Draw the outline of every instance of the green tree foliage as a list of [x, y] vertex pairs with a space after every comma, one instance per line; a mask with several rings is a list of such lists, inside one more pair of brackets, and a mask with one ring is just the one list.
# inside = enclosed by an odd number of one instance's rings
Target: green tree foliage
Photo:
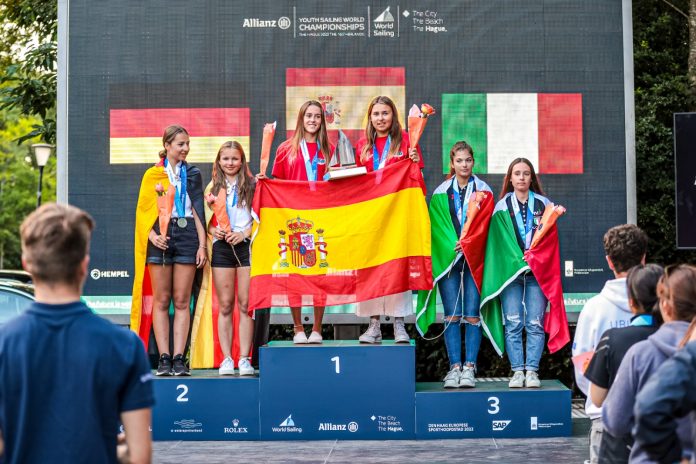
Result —
[[[633, 3], [635, 92], [638, 224], [650, 235], [649, 260], [666, 264], [676, 262], [696, 262], [696, 253], [682, 250], [676, 250], [676, 225], [673, 138], [673, 113], [689, 111], [695, 107], [688, 81], [689, 25], [686, 18], [662, 0], [646, 0]], [[689, 11], [689, 0], [674, 0], [673, 4], [682, 11]]]
[[0, 31], [0, 64], [3, 68], [0, 92], [0, 108], [17, 109], [23, 114], [38, 118], [28, 131], [17, 136], [19, 142], [38, 137], [43, 141], [54, 144], [56, 137], [56, 118], [57, 2], [44, 0], [5, 0], [0, 6], [0, 18], [4, 26]]

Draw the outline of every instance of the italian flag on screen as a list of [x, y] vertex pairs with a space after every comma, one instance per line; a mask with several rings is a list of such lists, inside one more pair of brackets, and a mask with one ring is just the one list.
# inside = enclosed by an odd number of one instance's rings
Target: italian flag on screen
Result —
[[546, 174], [583, 174], [583, 146], [582, 95], [575, 93], [560, 94], [542, 93], [481, 93], [475, 94], [442, 94], [443, 134], [443, 173], [449, 173], [449, 151], [456, 141], [465, 140], [473, 147], [476, 161], [474, 173], [505, 174], [509, 164], [515, 157], [524, 157], [532, 161], [538, 173]]

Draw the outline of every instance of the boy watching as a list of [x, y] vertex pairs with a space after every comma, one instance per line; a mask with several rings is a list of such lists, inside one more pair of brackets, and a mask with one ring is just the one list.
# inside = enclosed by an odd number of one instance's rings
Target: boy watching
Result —
[[124, 426], [130, 461], [149, 463], [151, 458], [151, 407], [154, 403], [150, 370], [142, 344], [136, 335], [97, 316], [79, 299], [88, 270], [90, 241], [94, 223], [87, 213], [75, 207], [59, 204], [45, 204], [27, 217], [20, 227], [23, 267], [33, 275], [36, 300], [25, 312], [0, 328], [0, 406], [1, 460], [7, 463], [60, 462], [117, 462], [117, 436], [119, 419]]

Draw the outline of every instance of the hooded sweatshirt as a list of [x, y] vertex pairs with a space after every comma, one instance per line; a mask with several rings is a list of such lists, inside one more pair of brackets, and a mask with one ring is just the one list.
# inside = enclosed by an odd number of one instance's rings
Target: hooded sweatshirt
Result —
[[[617, 278], [606, 282], [601, 292], [587, 301], [579, 316], [572, 348], [572, 357], [594, 350], [606, 330], [613, 328], [629, 327], [633, 316], [628, 304], [628, 299], [625, 278]], [[581, 391], [587, 396], [585, 410], [588, 416], [592, 419], [600, 418], [602, 414], [601, 409], [592, 403], [589, 394], [589, 380], [583, 375], [583, 371], [576, 366], [575, 371], [576, 382]]]
[[[658, 368], [677, 351], [678, 345], [684, 336], [689, 324], [683, 321], [674, 321], [663, 324], [659, 330], [645, 340], [637, 343], [630, 348], [622, 362], [614, 382], [603, 405], [602, 418], [605, 429], [615, 437], [624, 436], [631, 433], [631, 429], [634, 423], [633, 410], [637, 394]], [[688, 418], [681, 418], [678, 423], [677, 432], [682, 445], [682, 449], [690, 454], [691, 446], [691, 425]], [[650, 462], [646, 454], [637, 447], [632, 448], [630, 462]]]

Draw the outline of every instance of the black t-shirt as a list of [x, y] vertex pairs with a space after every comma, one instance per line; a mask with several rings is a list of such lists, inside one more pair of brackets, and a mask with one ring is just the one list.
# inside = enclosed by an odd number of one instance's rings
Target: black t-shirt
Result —
[[612, 385], [622, 360], [630, 347], [636, 343], [646, 339], [656, 331], [658, 327], [650, 325], [648, 326], [631, 326], [623, 328], [615, 328], [607, 330], [602, 336], [595, 350], [595, 352], [587, 369], [584, 374], [587, 379], [594, 384], [602, 388], [608, 389]]

